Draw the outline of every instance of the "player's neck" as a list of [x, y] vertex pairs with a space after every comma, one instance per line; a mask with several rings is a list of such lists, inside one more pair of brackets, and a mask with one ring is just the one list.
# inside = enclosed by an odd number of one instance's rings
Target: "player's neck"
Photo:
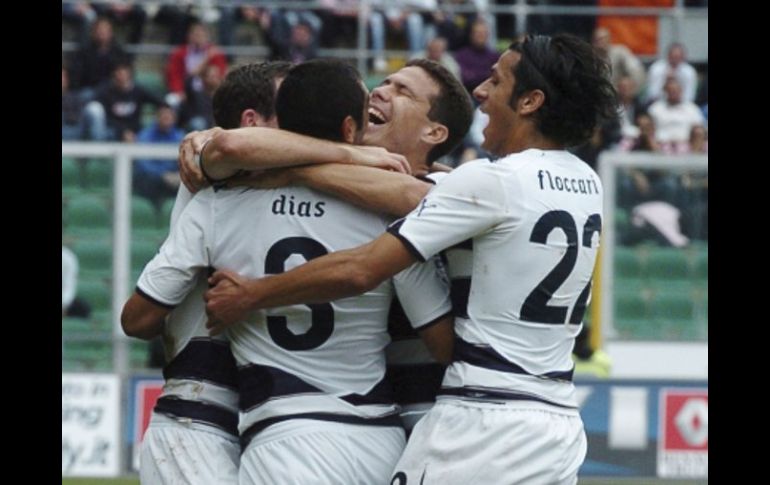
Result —
[[506, 155], [523, 151], [529, 149], [552, 150], [565, 150], [564, 146], [545, 136], [536, 130], [530, 129], [518, 133], [514, 133], [509, 137], [501, 155]]
[[416, 154], [415, 152], [411, 154], [404, 154], [408, 161], [412, 170], [412, 175], [417, 176], [426, 176], [429, 172], [429, 167], [427, 163], [427, 154], [423, 153]]

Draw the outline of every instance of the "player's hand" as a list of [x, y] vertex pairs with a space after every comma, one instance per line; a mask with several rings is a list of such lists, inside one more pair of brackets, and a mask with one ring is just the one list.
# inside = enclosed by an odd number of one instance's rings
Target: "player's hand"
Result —
[[382, 147], [346, 145], [350, 153], [350, 162], [354, 164], [369, 166], [385, 169], [408, 174], [412, 173], [410, 164], [406, 158], [402, 155], [390, 152]]
[[186, 135], [180, 145], [178, 162], [181, 181], [193, 194], [208, 184], [200, 168], [200, 154], [206, 142], [217, 136], [223, 131], [221, 128], [216, 127], [211, 129], [202, 131], [193, 131]]
[[211, 287], [204, 295], [208, 319], [206, 326], [209, 330], [210, 335], [218, 335], [228, 327], [245, 319], [250, 312], [249, 307], [249, 294], [247, 284], [248, 280], [233, 272], [224, 270], [215, 272], [208, 280]]

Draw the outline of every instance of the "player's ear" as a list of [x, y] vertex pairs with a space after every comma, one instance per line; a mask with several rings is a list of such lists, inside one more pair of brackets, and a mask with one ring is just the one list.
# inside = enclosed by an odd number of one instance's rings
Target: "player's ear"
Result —
[[252, 109], [245, 109], [241, 114], [240, 123], [239, 127], [256, 127], [263, 126], [267, 125], [267, 122], [261, 114]]
[[349, 115], [344, 118], [341, 128], [342, 132], [342, 139], [347, 143], [351, 144], [355, 143], [357, 130], [358, 129], [356, 121], [354, 120], [352, 116]]
[[432, 145], [438, 145], [444, 142], [448, 137], [448, 129], [445, 125], [438, 123], [431, 123], [430, 126], [426, 127], [423, 132], [421, 139], [425, 142]]
[[538, 89], [533, 90], [525, 93], [517, 99], [518, 113], [522, 115], [531, 114], [538, 110], [545, 102], [545, 96], [544, 92]]

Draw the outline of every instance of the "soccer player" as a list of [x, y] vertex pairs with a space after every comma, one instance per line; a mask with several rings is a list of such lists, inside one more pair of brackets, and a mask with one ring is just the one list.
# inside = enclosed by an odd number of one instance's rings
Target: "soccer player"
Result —
[[218, 285], [206, 293], [211, 328], [216, 333], [232, 320], [229, 305], [236, 298], [239, 312], [300, 302], [318, 303], [362, 292], [388, 276], [472, 236], [473, 261], [468, 318], [457, 318], [453, 361], [446, 372], [438, 402], [415, 427], [392, 478], [393, 484], [540, 483], [574, 483], [586, 452], [586, 439], [574, 395], [572, 349], [590, 294], [591, 277], [601, 234], [602, 188], [597, 175], [589, 166], [564, 149], [587, 140], [599, 122], [616, 114], [616, 100], [607, 65], [587, 43], [567, 34], [552, 36], [533, 36], [512, 44], [493, 67], [491, 76], [473, 92], [490, 118], [482, 147], [497, 157], [493, 160], [480, 159], [453, 170], [406, 218], [392, 225], [387, 233], [361, 247], [321, 257], [283, 274], [256, 280], [233, 280], [231, 274], [215, 273], [209, 282]]
[[[250, 316], [231, 330], [230, 339], [238, 365], [241, 417], [239, 429], [244, 450], [241, 458], [240, 483], [386, 483], [406, 440], [384, 377], [384, 347], [387, 342], [386, 317], [393, 291], [390, 281], [363, 296], [331, 304], [294, 307]], [[329, 251], [355, 246], [375, 236], [387, 226], [387, 220], [305, 188], [269, 190], [208, 190], [199, 191], [187, 207], [160, 252], [159, 258], [175, 257], [174, 264], [181, 272], [194, 272], [208, 265], [239, 270], [254, 277], [279, 272]], [[326, 60], [308, 62], [292, 69], [282, 85], [275, 104], [280, 126], [287, 129], [343, 142], [360, 141], [367, 116], [365, 87], [354, 69], [344, 63]], [[413, 324], [449, 330], [451, 340], [451, 314], [447, 288], [432, 262], [396, 276], [393, 284]], [[288, 467], [285, 460], [290, 456], [303, 457]]]
[[[427, 174], [433, 163], [457, 145], [467, 131], [472, 117], [471, 101], [460, 82], [438, 63], [425, 60], [414, 60], [401, 70], [388, 76], [371, 94], [369, 111], [371, 120], [363, 141], [407, 154], [412, 171], [418, 177], [366, 167], [335, 164], [316, 164], [265, 173], [249, 182], [257, 186], [266, 187], [300, 184], [335, 195], [361, 207], [378, 212], [401, 216], [412, 210], [443, 173]], [[402, 407], [402, 416], [407, 432], [432, 403], [439, 388], [445, 366], [435, 361], [406, 318], [398, 302], [394, 302], [389, 319], [389, 329], [393, 342], [387, 347], [388, 377], [394, 385], [395, 399]], [[275, 151], [273, 138], [261, 135], [266, 130], [213, 131], [189, 134], [186, 138], [181, 151], [180, 168], [192, 184], [203, 180], [194, 156], [204, 140], [210, 140], [202, 163], [208, 173], [222, 177], [231, 175], [238, 169], [257, 168], [265, 162], [265, 153]], [[470, 252], [466, 245], [448, 250], [447, 259], [452, 261], [447, 270], [452, 282], [452, 299], [454, 308], [462, 314], [467, 302], [470, 271]], [[304, 144], [301, 139], [285, 149], [295, 151]], [[285, 133], [288, 138], [296, 135]]]
[[[236, 365], [227, 340], [222, 337], [211, 338], [205, 328], [205, 311], [202, 296], [207, 287], [205, 272], [194, 276], [192, 289], [188, 294], [170, 293], [164, 279], [176, 279], [173, 270], [156, 258], [142, 272], [134, 294], [124, 307], [122, 318], [123, 329], [130, 336], [147, 339], [162, 335], [168, 363], [163, 372], [166, 382], [143, 438], [140, 461], [140, 478], [143, 483], [183, 483], [206, 485], [213, 483], [236, 484], [241, 451], [237, 433], [238, 403]], [[231, 71], [214, 96], [213, 105], [215, 120], [221, 127], [231, 128], [254, 126], [278, 127], [273, 107], [276, 89], [291, 65], [286, 61], [241, 66]], [[184, 186], [180, 186], [171, 217], [172, 228], [192, 196]]]

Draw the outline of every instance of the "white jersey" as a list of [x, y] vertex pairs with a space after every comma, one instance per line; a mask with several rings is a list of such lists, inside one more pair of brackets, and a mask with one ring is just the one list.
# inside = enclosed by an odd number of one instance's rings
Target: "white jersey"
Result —
[[[294, 418], [305, 418], [365, 424], [398, 425], [397, 412], [385, 374], [384, 348], [387, 343], [386, 320], [394, 288], [414, 326], [427, 324], [449, 312], [451, 307], [446, 284], [440, 277], [433, 262], [412, 267], [363, 295], [322, 304], [300, 305], [256, 312], [246, 321], [231, 327], [229, 337], [238, 366], [241, 418], [239, 427], [244, 445], [256, 433], [272, 424]], [[208, 266], [235, 271], [250, 279], [283, 272], [318, 256], [368, 243], [387, 228], [387, 220], [305, 187], [269, 190], [205, 190], [195, 195], [161, 250], [161, 255], [174, 262], [180, 274], [191, 275]], [[192, 285], [190, 281], [176, 289], [181, 295]]]
[[[162, 336], [167, 364], [162, 371], [166, 382], [154, 410], [158, 414], [201, 425], [207, 428], [214, 427], [232, 437], [236, 437], [238, 416], [237, 369], [227, 340], [224, 336], [210, 337], [205, 326], [207, 318], [203, 296], [208, 287], [207, 282], [208, 272], [205, 267], [196, 272], [181, 273], [177, 270], [173, 256], [162, 250], [145, 267], [137, 283], [136, 292], [158, 304], [172, 309], [163, 328]], [[173, 232], [180, 215], [193, 196], [182, 184], [172, 211], [170, 227]], [[178, 292], [179, 285], [184, 285], [186, 291]]]
[[482, 400], [536, 400], [563, 407], [576, 408], [571, 352], [590, 294], [590, 283], [598, 248], [601, 227], [602, 191], [598, 176], [589, 166], [568, 152], [530, 149], [495, 161], [479, 160], [460, 166], [442, 180], [413, 212], [390, 228], [420, 260], [473, 237], [473, 260], [467, 318], [457, 317], [455, 324], [456, 339], [454, 361], [446, 371], [440, 397]]
[[[434, 359], [418, 333], [405, 316], [399, 302], [394, 300], [389, 316], [388, 329], [392, 340], [386, 349], [388, 379], [393, 383], [396, 401], [401, 407], [401, 419], [408, 433], [433, 405], [440, 389], [446, 367]], [[466, 240], [441, 252], [438, 261], [449, 281], [453, 312], [455, 316], [466, 318], [472, 265], [472, 240]], [[446, 171], [427, 174], [424, 181], [435, 184], [439, 182], [447, 175]]]

